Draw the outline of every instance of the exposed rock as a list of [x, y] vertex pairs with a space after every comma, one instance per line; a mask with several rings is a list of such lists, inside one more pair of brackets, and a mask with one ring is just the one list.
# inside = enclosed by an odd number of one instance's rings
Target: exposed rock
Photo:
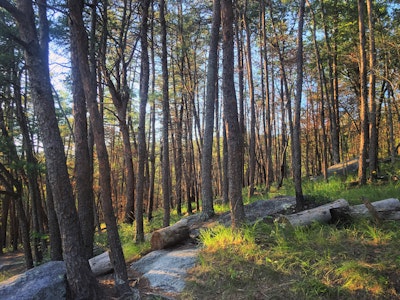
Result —
[[52, 261], [29, 270], [24, 273], [20, 274], [0, 283], [0, 299], [9, 300], [43, 300], [66, 299], [67, 289], [66, 270], [64, 262], [60, 261]]
[[[288, 196], [286, 197], [277, 197], [273, 199], [269, 200], [260, 200], [244, 206], [245, 216], [246, 214], [246, 220], [250, 223], [254, 223], [258, 220], [263, 220], [271, 216], [281, 212], [289, 210], [294, 209], [296, 202], [295, 197]], [[220, 223], [226, 226], [230, 226], [231, 222], [230, 213], [224, 213], [219, 219]]]
[[199, 249], [183, 249], [179, 250], [161, 250], [153, 251], [134, 263], [129, 267], [140, 273], [148, 280], [151, 287], [160, 289], [167, 293], [179, 293], [184, 289], [185, 283], [184, 279], [188, 269], [193, 268], [197, 260], [197, 259]]
[[341, 176], [346, 176], [350, 174], [354, 174], [357, 173], [358, 169], [358, 158], [350, 160], [341, 163], [330, 166], [327, 171], [328, 171], [328, 176], [336, 175]]

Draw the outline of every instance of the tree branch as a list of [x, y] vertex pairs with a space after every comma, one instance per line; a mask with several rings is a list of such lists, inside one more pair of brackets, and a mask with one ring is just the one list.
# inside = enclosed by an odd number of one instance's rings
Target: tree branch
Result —
[[24, 14], [15, 6], [8, 1], [6, 0], [0, 0], [0, 7], [4, 8], [7, 11], [20, 23], [24, 21]]

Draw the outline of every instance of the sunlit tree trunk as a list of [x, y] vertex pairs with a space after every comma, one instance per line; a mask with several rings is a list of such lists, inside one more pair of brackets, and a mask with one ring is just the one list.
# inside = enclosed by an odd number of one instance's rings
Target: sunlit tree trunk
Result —
[[221, 16], [223, 43], [223, 86], [222, 84], [225, 122], [224, 125], [226, 128], [228, 152], [228, 171], [229, 193], [229, 197], [231, 213], [232, 227], [238, 227], [242, 225], [245, 219], [244, 209], [242, 195], [242, 176], [243, 171], [242, 166], [241, 159], [243, 148], [238, 120], [237, 103], [235, 92], [234, 77], [234, 56], [233, 13], [233, 6], [231, 0], [221, 0]]
[[322, 132], [322, 142], [321, 147], [322, 155], [322, 173], [326, 181], [328, 179], [327, 175], [328, 163], [328, 143], [326, 131], [325, 120], [325, 100], [324, 87], [326, 87], [325, 80], [324, 72], [321, 60], [320, 52], [316, 36], [316, 23], [315, 14], [311, 8], [312, 22], [313, 26], [312, 33], [315, 56], [318, 73], [319, 84], [319, 91], [321, 107], [320, 114], [320, 121]]
[[375, 34], [375, 21], [373, 1], [371, 0], [367, 0], [367, 6], [369, 34], [369, 86], [368, 90], [369, 108], [369, 132], [370, 136], [369, 145], [369, 168], [370, 176], [372, 180], [376, 180], [377, 176], [378, 168], [378, 138], [377, 117], [376, 94], [375, 96], [376, 86], [376, 57]]
[[367, 161], [369, 133], [368, 110], [367, 87], [367, 61], [366, 54], [365, 19], [364, 15], [365, 11], [365, 4], [364, 0], [358, 0], [358, 15], [359, 37], [359, 51], [360, 59], [359, 63], [360, 77], [360, 133], [359, 156], [358, 174], [359, 184], [362, 185], [366, 184], [367, 180]]

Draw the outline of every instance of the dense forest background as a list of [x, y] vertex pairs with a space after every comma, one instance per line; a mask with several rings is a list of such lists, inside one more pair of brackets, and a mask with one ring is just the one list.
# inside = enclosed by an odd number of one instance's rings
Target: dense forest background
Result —
[[[1, 204], [0, 253], [5, 248], [17, 249], [22, 241], [28, 268], [41, 261], [49, 243], [52, 258], [71, 262], [68, 273], [71, 286], [80, 284], [71, 259], [92, 257], [94, 230], [105, 222], [115, 262], [121, 254], [116, 226], [120, 222], [135, 223], [137, 242], [144, 240], [143, 219], [152, 220], [153, 210], [164, 208], [164, 226], [168, 226], [171, 208], [181, 214], [202, 211], [206, 219], [213, 214], [213, 201], [230, 202], [235, 225], [241, 223], [242, 187], [251, 196], [282, 184], [284, 180], [294, 180], [300, 208], [302, 203], [301, 181], [319, 177], [328, 180], [328, 167], [355, 159], [358, 163], [357, 181], [362, 185], [382, 177], [377, 160], [384, 159], [394, 164], [400, 149], [400, 74], [400, 6], [398, 1], [346, 1], [334, 0], [312, 1], [193, 1], [71, 1], [67, 3], [56, 1], [0, 0], [0, 129], [0, 168]], [[122, 265], [114, 267], [123, 280], [127, 275]]]

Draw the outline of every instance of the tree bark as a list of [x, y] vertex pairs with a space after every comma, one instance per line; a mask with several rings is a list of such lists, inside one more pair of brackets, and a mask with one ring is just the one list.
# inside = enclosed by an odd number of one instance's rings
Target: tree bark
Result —
[[94, 208], [93, 177], [90, 162], [91, 162], [89, 150], [88, 133], [86, 101], [79, 70], [78, 59], [76, 51], [71, 51], [71, 57], [72, 93], [74, 105], [73, 109], [74, 121], [75, 155], [75, 169], [76, 195], [78, 206], [78, 212], [84, 244], [84, 252], [87, 259], [91, 258], [93, 254], [94, 228]]
[[331, 221], [331, 217], [330, 210], [334, 208], [345, 208], [349, 206], [348, 202], [343, 199], [339, 199], [334, 202], [311, 209], [300, 212], [293, 214], [279, 217], [278, 221], [290, 223], [293, 226], [303, 226], [310, 225], [315, 222], [327, 223]]
[[368, 91], [369, 105], [369, 132], [370, 136], [369, 145], [369, 172], [371, 180], [376, 180], [378, 175], [378, 139], [377, 116], [377, 112], [376, 97], [375, 93], [376, 89], [375, 84], [376, 86], [376, 52], [374, 26], [375, 28], [375, 16], [373, 4], [373, 0], [367, 0], [367, 6], [369, 34], [369, 87]]
[[24, 47], [26, 62], [30, 77], [31, 89], [35, 112], [38, 119], [38, 124], [42, 137], [50, 185], [53, 192], [58, 219], [63, 239], [63, 255], [67, 270], [67, 278], [74, 298], [98, 299], [97, 283], [82, 252], [83, 242], [78, 217], [74, 203], [74, 199], [67, 169], [64, 148], [58, 127], [50, 81], [47, 70], [48, 66], [44, 62], [36, 28], [33, 5], [32, 1], [17, 1], [16, 7], [4, 0], [0, 0], [0, 5], [11, 13], [18, 23], [20, 38]]
[[70, 20], [72, 40], [71, 47], [71, 51], [77, 51], [77, 55], [79, 59], [79, 69], [82, 80], [89, 113], [93, 131], [99, 165], [101, 195], [101, 199], [105, 222], [107, 227], [107, 235], [111, 253], [111, 258], [114, 269], [115, 284], [120, 294], [130, 293], [130, 290], [125, 262], [119, 237], [117, 224], [113, 208], [111, 194], [111, 173], [108, 155], [104, 137], [104, 129], [101, 116], [97, 105], [95, 77], [89, 69], [88, 52], [88, 40], [82, 18], [83, 1], [79, 0], [72, 0], [67, 3], [70, 11]]
[[305, 4], [305, 0], [301, 0], [300, 3], [298, 15], [298, 23], [297, 46], [296, 62], [297, 68], [296, 92], [295, 99], [294, 124], [293, 128], [292, 143], [292, 164], [294, 180], [295, 184], [296, 204], [296, 210], [299, 211], [303, 209], [304, 205], [304, 198], [302, 189], [301, 168], [302, 164], [301, 157], [301, 142], [300, 138], [301, 130], [300, 126], [301, 108], [302, 91], [303, 79], [303, 32], [304, 20]]
[[367, 87], [367, 72], [366, 67], [367, 61], [366, 56], [366, 52], [365, 21], [364, 15], [365, 11], [365, 0], [358, 0], [358, 15], [359, 37], [359, 51], [360, 59], [359, 64], [360, 74], [360, 124], [361, 122], [360, 131], [359, 156], [358, 178], [360, 186], [366, 184], [367, 180], [367, 159], [369, 139], [369, 131], [368, 110]]
[[187, 219], [183, 219], [171, 226], [166, 227], [155, 231], [152, 235], [150, 243], [152, 251], [157, 250], [163, 249], [177, 244], [190, 238], [189, 233], [190, 233], [189, 228], [187, 224]]
[[[246, 63], [248, 79], [248, 89], [250, 104], [250, 128], [249, 151], [249, 163], [248, 169], [249, 173], [248, 182], [248, 197], [250, 198], [254, 195], [255, 185], [256, 159], [256, 128], [255, 130], [256, 123], [255, 100], [254, 91], [253, 68], [252, 53], [251, 44], [251, 32], [250, 28], [249, 19], [244, 15], [244, 23], [246, 34], [246, 45], [247, 63]], [[247, 0], [245, 6], [245, 15], [247, 12]]]
[[169, 226], [170, 220], [170, 176], [169, 153], [169, 107], [168, 84], [167, 43], [166, 39], [167, 37], [165, 14], [165, 0], [159, 0], [160, 12], [161, 33], [162, 49], [162, 73], [163, 83], [162, 94], [163, 92], [162, 109], [163, 118], [162, 125], [163, 126], [162, 133], [162, 179], [163, 201], [164, 214], [163, 219], [163, 226], [165, 227]]
[[147, 36], [148, 30], [148, 15], [150, 3], [150, 0], [142, 0], [141, 5], [142, 18], [141, 25], [141, 65], [140, 88], [140, 101], [139, 118], [138, 141], [138, 175], [137, 181], [136, 216], [136, 242], [144, 242], [143, 210], [144, 190], [145, 176], [144, 172], [145, 162], [147, 158], [146, 143], [146, 132], [145, 128], [146, 118], [146, 108], [148, 99], [149, 81], [149, 61]]
[[225, 124], [227, 137], [228, 155], [228, 173], [229, 195], [230, 207], [231, 211], [232, 227], [236, 228], [241, 226], [245, 219], [244, 209], [242, 195], [242, 176], [243, 172], [241, 160], [243, 148], [237, 110], [237, 102], [235, 93], [234, 74], [234, 64], [233, 17], [233, 7], [232, 0], [221, 0], [221, 16], [223, 40], [223, 86], [222, 84]]
[[214, 113], [215, 101], [217, 92], [216, 89], [218, 85], [218, 49], [220, 26], [221, 21], [220, 16], [220, 0], [213, 0], [213, 17], [211, 33], [209, 54], [208, 58], [207, 81], [207, 89], [205, 109], [205, 123], [201, 166], [202, 211], [205, 220], [214, 215], [213, 200], [213, 187], [212, 182], [213, 178], [212, 173], [212, 155], [213, 139], [214, 117]]

